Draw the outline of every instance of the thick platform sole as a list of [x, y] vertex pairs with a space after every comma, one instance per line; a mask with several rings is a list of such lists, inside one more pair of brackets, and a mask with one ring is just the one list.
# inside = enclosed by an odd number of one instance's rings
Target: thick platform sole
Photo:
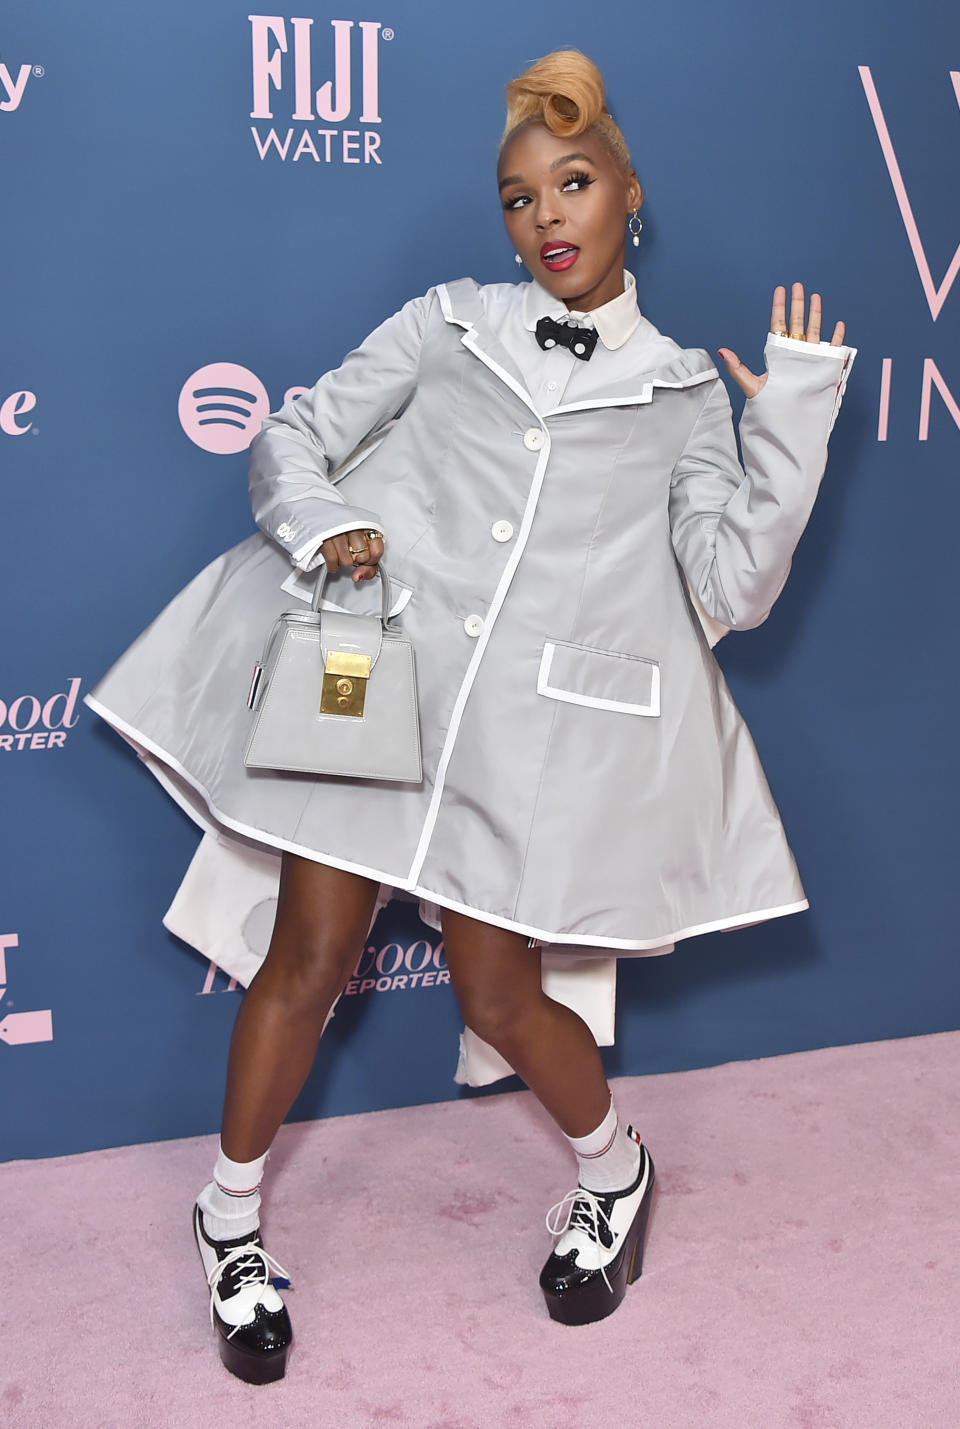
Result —
[[218, 1333], [219, 1352], [222, 1363], [234, 1376], [250, 1384], [264, 1384], [276, 1381], [284, 1377], [289, 1346], [269, 1351], [251, 1351]]
[[654, 1192], [654, 1166], [651, 1158], [649, 1183], [643, 1200], [618, 1255], [607, 1268], [610, 1289], [598, 1270], [574, 1289], [561, 1293], [545, 1289], [543, 1293], [550, 1317], [557, 1322], [569, 1325], [581, 1325], [593, 1323], [609, 1316], [619, 1307], [625, 1295], [627, 1286], [639, 1278], [642, 1272], [644, 1244]]
[[[264, 1350], [252, 1349], [235, 1338], [229, 1339], [230, 1326], [220, 1317], [219, 1313], [214, 1313], [214, 1322], [220, 1358], [226, 1369], [235, 1376], [247, 1383], [260, 1384], [274, 1382], [284, 1377], [289, 1346], [289, 1318], [286, 1324], [288, 1334], [287, 1343], [274, 1349]], [[199, 1207], [195, 1205], [192, 1214], [192, 1226], [194, 1239], [203, 1264], [203, 1257], [200, 1245], [202, 1230]]]

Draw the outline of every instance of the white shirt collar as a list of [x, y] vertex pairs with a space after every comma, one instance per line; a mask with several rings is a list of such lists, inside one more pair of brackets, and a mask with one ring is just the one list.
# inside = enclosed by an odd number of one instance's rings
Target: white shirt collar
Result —
[[623, 346], [639, 325], [641, 317], [636, 297], [636, 282], [632, 273], [624, 269], [624, 291], [608, 302], [586, 313], [568, 309], [562, 300], [555, 298], [535, 280], [527, 285], [524, 297], [523, 316], [524, 327], [533, 333], [539, 318], [548, 316], [556, 320], [564, 319], [588, 327], [595, 327], [602, 342], [607, 349], [615, 350]]

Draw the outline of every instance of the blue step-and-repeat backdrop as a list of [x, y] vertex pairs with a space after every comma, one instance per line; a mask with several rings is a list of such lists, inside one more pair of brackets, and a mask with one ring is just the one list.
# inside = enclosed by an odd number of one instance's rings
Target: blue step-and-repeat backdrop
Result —
[[[957, 1026], [958, 748], [957, 533], [960, 528], [960, 13], [946, 0], [883, 8], [868, 0], [783, 7], [751, 0], [666, 6], [641, 3], [452, 6], [439, 0], [352, 0], [254, 16], [238, 1], [7, 0], [0, 23], [0, 150], [2, 157], [0, 404], [3, 612], [0, 701], [3, 849], [0, 900], [0, 1157], [34, 1156], [211, 1131], [218, 1126], [227, 1041], [240, 993], [160, 924], [199, 836], [121, 741], [81, 704], [82, 696], [168, 599], [208, 560], [250, 532], [245, 450], [260, 415], [314, 380], [407, 298], [453, 276], [514, 280], [493, 178], [504, 82], [539, 53], [573, 44], [599, 61], [646, 192], [642, 246], [631, 250], [643, 311], [684, 346], [731, 347], [758, 368], [774, 284], [799, 280], [823, 293], [827, 334], [840, 316], [859, 355], [832, 438], [827, 478], [785, 592], [766, 626], [723, 641], [718, 656], [757, 742], [811, 898], [808, 914], [685, 942], [670, 956], [621, 962], [615, 1073], [641, 1074]], [[402, 899], [384, 908], [293, 1115], [318, 1116], [464, 1095], [452, 1081], [459, 1021], [437, 936]], [[244, 389], [254, 398], [239, 427], [202, 427], [186, 398], [199, 385]]]

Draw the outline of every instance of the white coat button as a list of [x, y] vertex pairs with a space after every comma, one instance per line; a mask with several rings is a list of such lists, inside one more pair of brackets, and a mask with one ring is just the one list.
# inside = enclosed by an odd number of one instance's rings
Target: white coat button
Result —
[[277, 529], [277, 535], [280, 540], [287, 541], [293, 537], [294, 531], [290, 525], [285, 522], [279, 525]]
[[475, 638], [479, 636], [483, 630], [484, 626], [484, 621], [479, 615], [471, 614], [463, 622], [465, 632], [470, 636]]
[[525, 447], [531, 451], [536, 451], [540, 450], [544, 443], [545, 438], [542, 430], [538, 428], [530, 428], [524, 433], [523, 440]]
[[509, 521], [499, 521], [494, 523], [491, 529], [491, 533], [494, 539], [499, 542], [505, 542], [510, 540], [514, 534], [514, 527]]
[[558, 390], [558, 383], [555, 381], [551, 381], [547, 383], [547, 390], [552, 393]]

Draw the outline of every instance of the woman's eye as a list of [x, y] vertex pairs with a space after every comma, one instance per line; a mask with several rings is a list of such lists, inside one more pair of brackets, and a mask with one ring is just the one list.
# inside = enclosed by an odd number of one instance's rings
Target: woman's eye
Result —
[[[565, 177], [560, 186], [561, 192], [578, 191], [584, 189], [596, 181], [593, 177], [584, 171], [577, 171]], [[527, 206], [532, 202], [531, 196], [521, 192], [503, 200], [503, 208], [508, 211], [514, 211]]]

